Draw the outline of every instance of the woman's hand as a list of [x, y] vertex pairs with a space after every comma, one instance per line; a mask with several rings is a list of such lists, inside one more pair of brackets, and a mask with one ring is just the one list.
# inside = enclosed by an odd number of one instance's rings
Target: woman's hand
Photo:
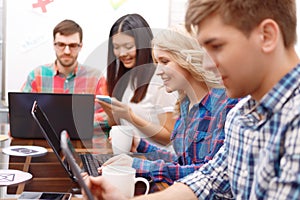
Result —
[[112, 104], [110, 103], [105, 102], [97, 99], [95, 99], [95, 102], [98, 102], [101, 106], [107, 115], [108, 117], [108, 122], [109, 126], [113, 126], [114, 125], [119, 124], [119, 119], [114, 117], [117, 117], [113, 115], [112, 108]]
[[95, 101], [99, 103], [106, 113], [110, 119], [117, 123], [114, 124], [120, 124], [119, 121], [120, 119], [124, 119], [130, 122], [131, 122], [131, 118], [132, 112], [131, 108], [127, 105], [119, 101], [115, 98], [112, 98], [112, 102], [111, 104], [97, 99]]
[[99, 169], [98, 167], [98, 173], [101, 174], [102, 172], [103, 167], [108, 166], [106, 165], [111, 165], [111, 166], [115, 165], [122, 166], [127, 166], [131, 167], [133, 163], [133, 159], [132, 157], [125, 154], [121, 154], [116, 156], [115, 156], [111, 158], [104, 163], [103, 164]]
[[[137, 151], [137, 149], [139, 145], [141, 139], [139, 138], [141, 137], [133, 136], [132, 141], [132, 145], [130, 151], [131, 152], [136, 153]], [[108, 140], [111, 144], [112, 139], [111, 135], [108, 139]]]
[[136, 153], [137, 151], [137, 149], [139, 145], [141, 139], [139, 138], [141, 137], [133, 136], [132, 146], [130, 151]]
[[130, 122], [132, 121], [131, 119], [132, 111], [130, 107], [128, 105], [121, 102], [114, 98], [112, 102], [112, 114], [115, 118], [120, 119], [124, 119]]

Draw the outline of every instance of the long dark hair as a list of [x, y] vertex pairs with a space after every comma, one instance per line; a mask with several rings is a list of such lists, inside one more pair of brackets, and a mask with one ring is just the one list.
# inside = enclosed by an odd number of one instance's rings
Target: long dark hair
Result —
[[[115, 97], [119, 100], [121, 100], [128, 85], [131, 81], [131, 86], [134, 90], [134, 94], [130, 102], [138, 103], [145, 97], [148, 87], [149, 83], [155, 71], [155, 68], [151, 54], [151, 42], [153, 38], [153, 34], [148, 24], [144, 18], [138, 14], [128, 14], [123, 16], [116, 21], [111, 28], [109, 36], [108, 48], [107, 73], [107, 84], [109, 95]], [[123, 63], [118, 60], [113, 51], [112, 36], [118, 33], [123, 33], [132, 37], [135, 39], [136, 53], [136, 63], [135, 67], [129, 69], [124, 66]]]

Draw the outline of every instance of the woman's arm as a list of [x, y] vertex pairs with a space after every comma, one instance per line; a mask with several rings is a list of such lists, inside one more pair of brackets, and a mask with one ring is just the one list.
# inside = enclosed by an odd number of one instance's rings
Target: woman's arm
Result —
[[[97, 176], [99, 177], [89, 177], [85, 178], [85, 181], [87, 185], [90, 189], [95, 199], [112, 200], [128, 200], [128, 198], [122, 195], [117, 189], [117, 188], [110, 184], [106, 179], [101, 176]], [[187, 185], [180, 183], [175, 183], [175, 184], [160, 192], [153, 193], [149, 195], [141, 195], [133, 199], [136, 200], [156, 200], [160, 199], [169, 200], [179, 199], [182, 200], [196, 200], [197, 198], [195, 194], [193, 192]], [[83, 199], [87, 199], [87, 197], [83, 189], [82, 191], [83, 195]]]
[[102, 107], [108, 116], [108, 122], [110, 126], [118, 124], [120, 119], [125, 119], [137, 128], [146, 135], [155, 141], [161, 144], [166, 145], [170, 143], [170, 137], [176, 120], [172, 112], [167, 112], [158, 114], [159, 124], [152, 123], [139, 116], [135, 114], [129, 106], [121, 102], [114, 98], [112, 100], [112, 104], [106, 103], [102, 101], [96, 100]]
[[170, 137], [176, 120], [172, 112], [168, 112], [157, 115], [160, 122], [160, 124], [155, 124], [144, 119], [133, 113], [131, 109], [130, 108], [130, 113], [128, 119], [125, 119], [131, 123], [146, 135], [148, 135], [150, 138], [159, 143], [165, 145], [169, 144], [171, 142]]

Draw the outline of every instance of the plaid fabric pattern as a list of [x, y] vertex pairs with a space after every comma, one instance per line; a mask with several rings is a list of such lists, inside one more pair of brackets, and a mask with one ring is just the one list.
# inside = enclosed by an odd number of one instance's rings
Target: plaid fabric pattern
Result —
[[249, 97], [243, 100], [234, 107], [227, 117], [225, 128], [226, 138], [225, 143], [213, 160], [194, 173], [180, 180], [191, 188], [200, 199], [228, 198], [243, 199], [300, 199], [300, 64], [280, 80], [271, 91], [264, 96], [259, 103]]
[[102, 75], [100, 71], [94, 68], [85, 67], [79, 64], [76, 68], [74, 72], [67, 77], [59, 73], [56, 64], [48, 64], [36, 68], [29, 73], [27, 80], [22, 87], [21, 90], [25, 92], [52, 93], [69, 93], [102, 94], [107, 94], [106, 81]]
[[[27, 80], [21, 88], [21, 91], [26, 92], [49, 93], [67, 93], [90, 94], [99, 94], [106, 95], [109, 93], [107, 91], [106, 80], [99, 70], [90, 67], [86, 67], [80, 64], [76, 68], [73, 73], [66, 77], [62, 74], [60, 74], [56, 65], [53, 63], [37, 67], [28, 74]], [[101, 107], [96, 102], [95, 107], [95, 124], [97, 124], [105, 119], [106, 115]]]
[[224, 124], [227, 113], [232, 107], [234, 107], [238, 100], [232, 99], [228, 99], [224, 89], [212, 89], [199, 103], [194, 105], [189, 112], [189, 102], [188, 98], [185, 98], [181, 105], [181, 114], [176, 123], [171, 138], [176, 155], [167, 151], [150, 144], [144, 140], [141, 140], [137, 151], [146, 153], [151, 152], [156, 152], [147, 157], [148, 160], [145, 160], [134, 158], [133, 167], [137, 169], [137, 174], [146, 177], [151, 177], [155, 182], [163, 181], [169, 184], [173, 183], [173, 181], [183, 177], [193, 172], [201, 167], [202, 165], [210, 160], [223, 144], [224, 136]]

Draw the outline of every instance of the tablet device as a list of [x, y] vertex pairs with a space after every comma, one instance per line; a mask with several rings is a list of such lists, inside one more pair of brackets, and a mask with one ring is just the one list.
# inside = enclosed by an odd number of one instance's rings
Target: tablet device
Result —
[[112, 102], [112, 100], [110, 96], [104, 95], [96, 95], [96, 99], [97, 99], [104, 102], [109, 103], [111, 104]]
[[75, 158], [73, 155], [73, 150], [74, 152], [73, 146], [71, 142], [70, 138], [67, 132], [65, 130], [61, 132], [61, 139], [60, 144], [61, 142], [61, 148], [64, 155], [68, 164], [69, 165], [73, 175], [75, 176], [77, 181], [80, 186], [85, 192], [89, 200], [93, 200], [94, 199], [92, 194], [88, 187], [85, 183], [81, 175], [81, 169], [77, 163]]

